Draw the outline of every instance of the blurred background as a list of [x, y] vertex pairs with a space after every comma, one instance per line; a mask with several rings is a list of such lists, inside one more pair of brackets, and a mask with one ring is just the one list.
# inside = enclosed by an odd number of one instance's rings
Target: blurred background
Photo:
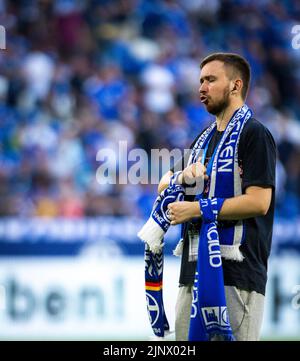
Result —
[[[8, 1], [0, 0], [0, 24], [6, 28], [6, 50], [0, 50], [0, 339], [53, 339], [146, 340], [152, 334], [146, 310], [143, 280], [143, 245], [135, 235], [149, 215], [156, 192], [156, 184], [98, 184], [95, 174], [100, 165], [96, 155], [100, 149], [118, 149], [119, 141], [126, 141], [128, 149], [143, 148], [149, 156], [152, 149], [187, 149], [195, 136], [212, 120], [198, 100], [199, 64], [204, 56], [216, 51], [236, 52], [246, 56], [252, 68], [252, 82], [247, 104], [255, 110], [255, 117], [270, 129], [278, 145], [276, 214], [262, 338], [271, 340], [300, 339], [300, 41], [291, 29], [300, 23], [300, 2], [296, 0], [273, 1], [269, 0], [90, 0], [40, 0]], [[171, 255], [179, 236], [179, 229], [173, 227], [166, 239], [165, 280], [165, 301], [167, 314], [173, 327], [180, 260]]]

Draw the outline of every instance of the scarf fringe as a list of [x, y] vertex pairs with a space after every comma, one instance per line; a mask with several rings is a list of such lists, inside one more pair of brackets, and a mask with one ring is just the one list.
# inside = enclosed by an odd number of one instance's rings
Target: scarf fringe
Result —
[[244, 257], [239, 248], [240, 246], [240, 244], [236, 245], [220, 245], [221, 255], [224, 258], [228, 260], [234, 260], [232, 261], [242, 262], [244, 258]]
[[159, 253], [162, 249], [164, 244], [162, 242], [163, 236], [164, 238], [165, 233], [159, 225], [150, 217], [146, 223], [144, 225], [137, 235], [143, 241], [148, 244], [149, 247], [151, 252], [155, 254]]
[[184, 241], [182, 237], [177, 244], [174, 250], [173, 251], [173, 255], [177, 257], [180, 257], [181, 256], [183, 252], [183, 249]]

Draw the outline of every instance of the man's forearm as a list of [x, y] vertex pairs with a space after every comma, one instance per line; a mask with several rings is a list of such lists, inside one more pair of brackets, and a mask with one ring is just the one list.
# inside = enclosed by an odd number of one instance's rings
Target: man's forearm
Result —
[[173, 174], [174, 173], [170, 171], [166, 173], [161, 179], [158, 186], [158, 192], [159, 194], [165, 189], [169, 186], [170, 179]]
[[218, 217], [221, 220], [238, 220], [250, 218], [260, 216], [266, 215], [269, 209], [271, 203], [272, 195], [272, 188], [270, 187], [265, 188], [256, 186], [251, 186], [246, 189], [246, 193], [242, 195], [231, 198], [225, 200]]
[[[226, 199], [224, 202], [218, 217], [221, 220], [239, 220], [266, 215], [270, 206], [272, 195], [272, 188], [270, 187], [264, 188], [255, 186], [251, 186], [246, 189], [246, 194]], [[169, 207], [172, 222], [170, 223], [173, 225], [188, 221], [193, 218], [200, 217], [201, 214], [199, 202], [195, 201], [193, 202], [181, 201], [169, 204], [168, 209]]]
[[[264, 215], [267, 213], [269, 206], [269, 202], [264, 199], [256, 199], [253, 195], [247, 194], [242, 195], [231, 198], [226, 199], [224, 202], [218, 217], [219, 220], [238, 220], [250, 218]], [[198, 214], [197, 210], [198, 208], [195, 206], [193, 206], [194, 216], [200, 216], [200, 208]], [[197, 201], [193, 203], [198, 203]]]
[[226, 199], [219, 214], [218, 219], [223, 220], [240, 220], [265, 215], [268, 209], [264, 205], [263, 203], [249, 195], [245, 194], [232, 198]]
[[[242, 195], [232, 198], [226, 199], [224, 202], [218, 217], [219, 220], [238, 220], [261, 216], [266, 214], [263, 207], [258, 204], [254, 201], [252, 197], [248, 195]], [[193, 218], [200, 217], [201, 215], [199, 204], [199, 202], [185, 202], [190, 204], [189, 209], [188, 217], [184, 217], [186, 214], [182, 214], [184, 218]], [[186, 221], [186, 219], [180, 221]]]

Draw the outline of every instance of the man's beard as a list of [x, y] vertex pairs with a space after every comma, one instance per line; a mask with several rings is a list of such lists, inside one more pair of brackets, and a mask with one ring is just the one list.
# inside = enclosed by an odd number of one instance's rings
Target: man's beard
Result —
[[223, 112], [229, 105], [229, 85], [228, 87], [224, 89], [224, 92], [223, 97], [219, 102], [211, 104], [212, 105], [208, 104], [207, 105], [206, 107], [208, 112], [213, 115], [217, 116]]

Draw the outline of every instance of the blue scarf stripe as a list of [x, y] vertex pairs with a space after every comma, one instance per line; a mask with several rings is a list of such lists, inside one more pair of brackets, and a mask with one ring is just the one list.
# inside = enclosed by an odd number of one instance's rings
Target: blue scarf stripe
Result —
[[222, 264], [220, 247], [217, 227], [216, 223], [218, 214], [224, 202], [223, 198], [216, 198], [212, 199], [199, 199], [200, 207], [202, 212], [203, 224], [200, 231], [199, 240], [197, 268], [193, 290], [193, 298], [189, 334], [189, 341], [209, 341], [218, 336], [220, 340], [234, 340], [227, 313]]

